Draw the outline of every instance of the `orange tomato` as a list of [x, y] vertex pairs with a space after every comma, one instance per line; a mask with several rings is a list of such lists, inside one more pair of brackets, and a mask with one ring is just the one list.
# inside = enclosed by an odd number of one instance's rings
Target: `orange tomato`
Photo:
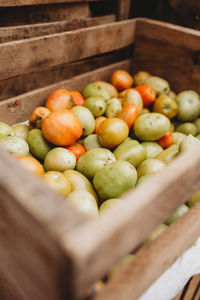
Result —
[[56, 111], [64, 109], [70, 109], [73, 105], [73, 100], [70, 92], [65, 89], [60, 89], [56, 90], [52, 93], [51, 93], [46, 102], [45, 106], [51, 111]]
[[167, 95], [160, 95], [155, 101], [153, 107], [153, 112], [155, 112], [163, 114], [170, 119], [171, 119], [176, 116], [176, 115], [178, 112], [178, 105], [175, 100], [170, 97]]
[[105, 120], [107, 119], [105, 118], [107, 117], [101, 116], [95, 119], [95, 128], [94, 133], [97, 134], [100, 124]]
[[82, 127], [81, 123], [74, 113], [70, 110], [61, 110], [59, 111], [53, 112], [48, 115], [42, 122], [42, 131], [45, 138], [50, 142], [58, 146], [66, 146], [74, 144], [78, 138], [80, 138], [82, 134]]
[[173, 137], [172, 132], [171, 130], [167, 130], [169, 131], [162, 137], [157, 141], [159, 145], [165, 149], [166, 148], [167, 148], [173, 144]]
[[83, 96], [82, 96], [80, 92], [76, 91], [71, 91], [70, 93], [73, 100], [73, 104], [74, 106], [78, 105], [82, 106], [84, 104], [85, 100]]
[[38, 107], [36, 107], [33, 111], [29, 119], [29, 125], [30, 129], [37, 128], [37, 129], [41, 129], [42, 120], [49, 114], [50, 114], [50, 110], [47, 109], [47, 108], [40, 106]]
[[137, 86], [136, 89], [140, 94], [143, 100], [143, 102], [144, 106], [148, 106], [156, 100], [156, 92], [148, 85], [139, 85], [141, 86]]
[[117, 118], [108, 118], [101, 123], [98, 130], [98, 138], [101, 145], [107, 148], [113, 148], [118, 145], [120, 144], [128, 137], [129, 131], [128, 124], [127, 126], [126, 122], [121, 119]]
[[31, 156], [19, 156], [15, 157], [17, 158], [24, 168], [25, 168], [31, 172], [36, 175], [38, 175], [40, 176], [44, 174], [44, 170], [42, 165], [41, 164], [38, 160]]
[[124, 106], [122, 110], [118, 116], [118, 118], [119, 118], [125, 121], [127, 124], [129, 128], [130, 129], [134, 123], [138, 116], [138, 110], [135, 104], [129, 104], [125, 106]]
[[78, 143], [74, 143], [74, 144], [68, 147], [65, 148], [69, 150], [75, 155], [75, 156], [77, 160], [78, 160], [80, 156], [86, 152], [85, 148], [80, 144]]
[[116, 70], [112, 75], [111, 80], [112, 83], [118, 90], [122, 90], [130, 88], [133, 84], [133, 79], [131, 75], [126, 71], [122, 70]]

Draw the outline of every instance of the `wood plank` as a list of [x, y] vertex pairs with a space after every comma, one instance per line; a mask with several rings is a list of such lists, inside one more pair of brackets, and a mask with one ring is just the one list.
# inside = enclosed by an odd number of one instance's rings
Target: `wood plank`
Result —
[[181, 300], [182, 292], [183, 294], [183, 288], [178, 294], [177, 296], [172, 299], [174, 300]]
[[[75, 271], [74, 291], [79, 299], [87, 292], [87, 288], [98, 279], [103, 277], [109, 269], [127, 253], [136, 248], [154, 228], [167, 219], [180, 204], [185, 202], [194, 192], [200, 188], [199, 175], [200, 177], [200, 169], [195, 167], [200, 163], [200, 156], [199, 147], [196, 148], [181, 155], [163, 170], [151, 178], [142, 185], [131, 191], [124, 196], [124, 202], [117, 205], [111, 211], [107, 211], [98, 221], [94, 221], [87, 225], [82, 226], [81, 231], [77, 230], [76, 234], [69, 236], [66, 240], [66, 244], [71, 251], [77, 257], [74, 266]], [[193, 234], [188, 234], [188, 239], [186, 243], [185, 239], [185, 235], [180, 235], [176, 232], [178, 240], [182, 246], [176, 250], [179, 251], [191, 243], [191, 239], [195, 239], [195, 236], [200, 233], [200, 222], [199, 218], [195, 217], [195, 208], [190, 215], [194, 214], [194, 219], [190, 221], [195, 223], [192, 226], [186, 225], [186, 227], [196, 230]], [[180, 232], [185, 232], [183, 231], [180, 226]], [[79, 247], [80, 243], [83, 246]], [[89, 269], [86, 266], [90, 265]]]
[[191, 280], [188, 288], [183, 297], [183, 300], [191, 300], [189, 299], [193, 300], [195, 296], [196, 292], [197, 293], [200, 283], [200, 275], [195, 275], [197, 276], [194, 276]]
[[[117, 274], [112, 278], [101, 292], [92, 299], [95, 300], [105, 300], [103, 299], [116, 300], [129, 299], [134, 300], [138, 299], [141, 295], [167, 268], [171, 266], [180, 255], [192, 245], [196, 238], [198, 238], [200, 234], [200, 223], [199, 219], [200, 209], [200, 202], [197, 206], [192, 208], [188, 213], [173, 224], [159, 237], [155, 241], [148, 245], [143, 247], [136, 253], [134, 258]], [[191, 281], [183, 300], [192, 300], [195, 291], [199, 282], [199, 276], [195, 276]], [[184, 232], [184, 236], [180, 233]], [[185, 239], [186, 235], [188, 239]]]
[[137, 24], [135, 40], [134, 61], [133, 70], [137, 71], [142, 69], [150, 72], [154, 75], [163, 77], [171, 83], [172, 89], [178, 92], [189, 89], [193, 89], [200, 93], [199, 80], [200, 66], [194, 63], [194, 56], [197, 50], [199, 52], [200, 32], [195, 30], [161, 22], [149, 20], [138, 20]]
[[0, 3], [0, 7], [17, 6], [34, 5], [49, 4], [64, 3], [68, 3], [85, 2], [101, 1], [103, 0], [1, 0]]
[[87, 220], [65, 201], [44, 185], [41, 179], [22, 168], [20, 164], [10, 155], [0, 148], [0, 167], [1, 171], [0, 176], [0, 226], [1, 230], [0, 241], [0, 255], [1, 259], [0, 270], [0, 299], [7, 299], [12, 300], [19, 299], [23, 300], [36, 298], [40, 300], [48, 299], [53, 300], [62, 300], [67, 299], [69, 278], [70, 267], [69, 266], [69, 258], [61, 245], [63, 235], [67, 235], [68, 231], [82, 224]]
[[130, 11], [131, 1], [129, 0], [118, 0], [118, 7], [117, 18], [119, 21], [128, 19], [129, 17]]
[[96, 26], [113, 22], [117, 21], [116, 20], [116, 16], [114, 15], [107, 15], [109, 16], [104, 16], [91, 18], [81, 19], [76, 19], [70, 20], [44, 23], [28, 25], [14, 26], [4, 27], [0, 27], [0, 43], [3, 43], [17, 40], [30, 38], [37, 37], [43, 35], [49, 35], [65, 31], [75, 30], [81, 28], [92, 26]]
[[[51, 67], [65, 63], [71, 62], [92, 56], [101, 54], [122, 48], [133, 44], [134, 38], [135, 20], [129, 20], [120, 22], [103, 25], [67, 32], [41, 37], [34, 38], [15, 42], [5, 43], [0, 45], [0, 55], [1, 59], [0, 72], [0, 79], [4, 79], [6, 78], [47, 69]], [[46, 49], [43, 52], [42, 49]]]
[[124, 60], [125, 58], [129, 58], [132, 53], [132, 48], [122, 48], [124, 49], [107, 54], [88, 59], [73, 63], [65, 64], [57, 67], [51, 68], [46, 71], [36, 72], [3, 80], [0, 81], [0, 101], [8, 98], [17, 96], [30, 91], [36, 89], [59, 82], [86, 72], [97, 69], [116, 62]]
[[92, 82], [96, 80], [105, 80], [109, 81], [111, 76], [112, 72], [117, 69], [123, 69], [131, 72], [131, 60], [129, 59], [124, 61], [123, 61], [100, 68], [66, 80], [38, 89], [22, 95], [5, 100], [2, 102], [0, 102], [0, 120], [9, 124], [13, 124], [27, 120], [34, 108], [39, 105], [44, 105], [45, 102], [49, 94], [56, 89], [61, 88], [65, 88], [71, 90], [77, 90], [82, 91], [83, 87], [89, 82]]
[[78, 19], [82, 18], [82, 19], [90, 17], [90, 13], [89, 4], [85, 2], [80, 3], [72, 3], [66, 4], [62, 3], [58, 4], [51, 4], [47, 6], [46, 5], [24, 6], [18, 6], [13, 9], [13, 7], [0, 7], [0, 26], [13, 26], [30, 24], [39, 23], [51, 22], [56, 21], [67, 20]]
[[199, 286], [198, 286], [194, 296], [193, 299], [194, 300], [199, 300], [200, 298], [200, 283]]

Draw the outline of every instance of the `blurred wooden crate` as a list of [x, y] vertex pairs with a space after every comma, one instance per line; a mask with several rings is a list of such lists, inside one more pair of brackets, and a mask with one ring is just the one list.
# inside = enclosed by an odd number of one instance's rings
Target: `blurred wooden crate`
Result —
[[[185, 202], [200, 186], [200, 168], [197, 167], [200, 162], [200, 151], [196, 148], [181, 155], [162, 172], [145, 182], [143, 186], [130, 191], [125, 197], [126, 201], [118, 205], [96, 220], [88, 220], [44, 186], [41, 181], [23, 170], [14, 159], [0, 149], [0, 211], [1, 215], [0, 222], [1, 229], [0, 254], [1, 259], [0, 270], [0, 299], [19, 300], [36, 299], [41, 300], [82, 299], [90, 294], [94, 282], [105, 275], [116, 262], [127, 253], [136, 249], [150, 232], [167, 218], [180, 204]], [[77, 89], [81, 91], [87, 83], [98, 79], [108, 80], [115, 69], [124, 69], [132, 73], [140, 69], [144, 69], [169, 81], [176, 92], [186, 89], [194, 89], [200, 93], [199, 79], [200, 67], [194, 58], [199, 52], [200, 32], [172, 25], [145, 19], [134, 19], [49, 35], [4, 43], [0, 44], [0, 78], [2, 82], [16, 76], [27, 76], [31, 73], [40, 72], [62, 64], [75, 64], [79, 60], [105, 54], [134, 46], [131, 56], [124, 60], [122, 56], [113, 64], [107, 60], [105, 66], [29, 92], [0, 102], [0, 120], [12, 124], [26, 120], [35, 106], [43, 105], [50, 92], [57, 88]], [[200, 234], [200, 203], [197, 203], [188, 213], [173, 224], [157, 239], [151, 244], [141, 248], [136, 254], [137, 259], [133, 261], [100, 293], [93, 299], [136, 300], [155, 279], [163, 273], [194, 241]], [[4, 83], [4, 89], [8, 88]]]

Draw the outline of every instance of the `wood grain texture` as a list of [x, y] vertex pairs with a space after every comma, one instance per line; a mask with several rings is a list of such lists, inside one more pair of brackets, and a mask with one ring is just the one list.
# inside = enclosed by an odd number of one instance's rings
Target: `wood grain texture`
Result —
[[[87, 290], [87, 287], [91, 285], [95, 280], [104, 276], [109, 269], [124, 255], [136, 248], [155, 227], [167, 219], [178, 206], [186, 201], [200, 186], [199, 178], [200, 174], [200, 169], [195, 167], [200, 163], [200, 156], [199, 147], [198, 147], [180, 156], [175, 160], [164, 170], [157, 174], [142, 185], [131, 191], [124, 196], [124, 202], [117, 205], [111, 211], [107, 211], [99, 220], [90, 224], [81, 227], [81, 231], [77, 230], [76, 234], [72, 236], [69, 235], [66, 243], [73, 254], [76, 253], [74, 268], [76, 272], [74, 286], [74, 290], [79, 300]], [[194, 234], [200, 234], [200, 223], [193, 209], [196, 225]], [[189, 245], [185, 240], [184, 236], [180, 235], [180, 243], [181, 247], [176, 250], [185, 249], [184, 245]], [[85, 270], [88, 265], [91, 265], [86, 274]], [[81, 249], [77, 246], [78, 242], [82, 244]], [[159, 267], [154, 272], [160, 274]], [[188, 233], [188, 241], [191, 242]], [[148, 219], [148, 223], [143, 221]], [[176, 235], [179, 235], [177, 230]], [[191, 223], [193, 221], [191, 216]], [[196, 237], [191, 236], [192, 239]], [[181, 226], [180, 231], [182, 232]]]
[[0, 270], [0, 299], [7, 299], [12, 300], [19, 299], [23, 300], [36, 298], [41, 300], [48, 299], [56, 300], [67, 299], [68, 291], [69, 278], [67, 274], [70, 272], [69, 258], [63, 249], [61, 241], [63, 235], [67, 235], [68, 231], [73, 229], [87, 220], [65, 201], [57, 196], [55, 193], [45, 186], [41, 179], [24, 170], [19, 163], [7, 153], [0, 149], [0, 154], [1, 158], [0, 163], [0, 182], [0, 255], [1, 259]]
[[51, 4], [47, 6], [46, 5], [26, 6], [18, 6], [14, 8], [12, 7], [0, 7], [0, 26], [14, 26], [31, 24], [57, 21], [77, 19], [90, 17], [90, 13], [89, 4], [83, 2], [81, 3], [76, 3], [66, 4], [62, 3], [58, 4]]
[[114, 70], [119, 69], [124, 69], [131, 72], [131, 60], [129, 59], [124, 61], [123, 61], [106, 66], [83, 74], [48, 86], [26, 93], [22, 95], [5, 100], [2, 102], [0, 102], [0, 120], [9, 124], [13, 124], [27, 120], [34, 108], [39, 105], [44, 105], [45, 102], [49, 94], [56, 89], [61, 88], [65, 88], [71, 90], [77, 90], [81, 91], [87, 83], [97, 80], [110, 80], [111, 75]]
[[0, 7], [17, 6], [34, 5], [49, 4], [66, 3], [86, 2], [101, 1], [103, 0], [101, 0], [1, 0], [0, 3]]
[[135, 40], [134, 61], [133, 68], [135, 72], [142, 69], [149, 71], [154, 75], [163, 77], [169, 81], [173, 90], [176, 92], [189, 89], [193, 89], [200, 93], [199, 81], [200, 79], [200, 65], [195, 64], [193, 59], [196, 52], [200, 50], [200, 32], [195, 30], [190, 29], [161, 22], [149, 20], [138, 20], [136, 30]]
[[[145, 290], [169, 267], [170, 267], [181, 254], [190, 247], [200, 234], [200, 224], [199, 220], [200, 208], [200, 203], [199, 203], [189, 211], [186, 215], [179, 219], [173, 224], [160, 236], [150, 244], [143, 247], [136, 253], [134, 258], [115, 276], [109, 281], [107, 285], [93, 300], [101, 300], [105, 299], [114, 300], [118, 300], [129, 299], [134, 300], [138, 299]], [[184, 296], [180, 296], [185, 300], [192, 300], [199, 283], [199, 276], [195, 276], [190, 282], [189, 286]], [[180, 231], [184, 232], [184, 236], [188, 236], [186, 241], [180, 233]]]
[[112, 51], [128, 46], [134, 42], [135, 20], [130, 20], [103, 25], [67, 32], [19, 41], [1, 44], [0, 47], [0, 54], [2, 62], [0, 66], [0, 79], [4, 79], [6, 78], [46, 69], [58, 65], [71, 62], [92, 56]]
[[200, 275], [197, 275], [193, 277], [190, 282], [188, 288], [183, 295], [183, 300], [190, 300], [188, 299], [194, 300], [199, 288], [200, 284]]
[[81, 28], [89, 27], [90, 26], [94, 26], [115, 22], [117, 16], [113, 15], [108, 15], [108, 16], [80, 19], [76, 19], [70, 20], [44, 23], [28, 25], [14, 26], [4, 27], [0, 27], [0, 43], [4, 43], [12, 41], [14, 41], [22, 39], [26, 39], [40, 36], [45, 35], [49, 35], [65, 31], [75, 30]]
[[129, 0], [118, 0], [118, 7], [117, 18], [119, 21], [128, 19], [129, 17], [130, 11], [131, 1]]
[[110, 64], [115, 63], [129, 57], [132, 53], [131, 48], [122, 49], [111, 53], [83, 60], [78, 62], [65, 64], [50, 69], [45, 71], [37, 72], [32, 73], [11, 78], [0, 81], [0, 101], [4, 99], [11, 98], [30, 91], [36, 89], [62, 81], [67, 79], [71, 77], [77, 76], [86, 72], [88, 72]]

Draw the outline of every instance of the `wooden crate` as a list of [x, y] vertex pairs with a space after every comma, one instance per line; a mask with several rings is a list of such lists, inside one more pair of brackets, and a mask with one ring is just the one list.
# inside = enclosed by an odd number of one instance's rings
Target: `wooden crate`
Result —
[[[125, 200], [96, 220], [87, 219], [43, 185], [40, 180], [22, 169], [12, 157], [0, 149], [0, 214], [1, 238], [0, 245], [0, 299], [19, 300], [35, 299], [42, 300], [82, 299], [91, 293], [93, 283], [98, 279], [103, 277], [116, 262], [127, 253], [136, 249], [150, 232], [158, 225], [168, 218], [177, 207], [188, 199], [200, 186], [200, 154], [199, 149], [195, 148], [179, 156], [163, 171], [151, 178], [141, 186], [129, 192], [124, 196]], [[4, 81], [13, 76], [21, 76], [65, 63], [70, 64], [82, 59], [104, 54], [134, 45], [132, 57], [103, 67], [32, 91], [0, 102], [0, 120], [12, 124], [26, 120], [35, 106], [43, 105], [50, 92], [57, 88], [77, 89], [81, 91], [87, 83], [98, 79], [109, 80], [113, 71], [120, 68], [133, 73], [141, 68], [168, 79], [176, 92], [187, 89], [194, 89], [199, 93], [200, 68], [196, 59], [199, 49], [200, 33], [194, 30], [145, 19], [135, 19], [40, 37], [0, 44], [0, 80]], [[159, 276], [189, 247], [200, 234], [200, 203], [197, 203], [189, 212], [174, 223], [156, 240], [137, 251], [136, 256], [119, 275], [112, 279], [103, 291], [92, 299], [134, 300], [138, 298], [150, 285]]]
[[[0, 1], [0, 44], [25, 39], [38, 38], [38, 44], [40, 39], [44, 41], [43, 36], [55, 34], [103, 24], [108, 24], [120, 20], [128, 19], [130, 8], [130, 0], [90, 0], [86, 1], [68, 0], [39, 0], [29, 1], [25, 0], [21, 1]], [[114, 51], [108, 55], [96, 56], [91, 60], [81, 60], [71, 65], [63, 60], [63, 62], [54, 66], [49, 66], [48, 63], [39, 65], [36, 71], [31, 68], [24, 73], [20, 74], [12, 74], [0, 81], [0, 100], [15, 96], [40, 87], [54, 83], [105, 65], [109, 61], [114, 63], [118, 60], [120, 55], [124, 57], [124, 52]], [[57, 48], [56, 40], [53, 48]], [[127, 56], [131, 51], [127, 48]], [[43, 47], [47, 47], [44, 42]], [[33, 53], [36, 48], [32, 48]], [[3, 88], [6, 84], [7, 89]]]

